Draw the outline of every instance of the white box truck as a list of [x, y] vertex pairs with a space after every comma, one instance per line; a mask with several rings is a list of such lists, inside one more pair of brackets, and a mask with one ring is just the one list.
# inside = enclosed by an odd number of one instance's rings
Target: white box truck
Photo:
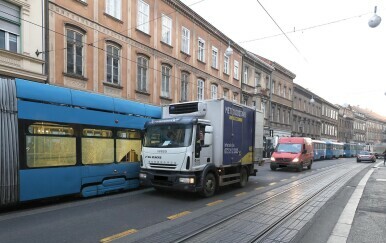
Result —
[[[245, 186], [249, 176], [256, 175], [255, 162], [262, 162], [262, 141], [263, 117], [262, 113], [251, 108], [222, 99], [172, 104], [163, 107], [162, 114], [162, 119], [149, 121], [145, 125], [145, 133], [141, 156], [140, 180], [142, 185], [152, 186], [158, 189], [167, 189], [197, 192], [206, 197], [211, 197], [220, 186], [232, 184], [237, 184], [241, 187]], [[256, 137], [256, 131], [261, 134], [260, 138]], [[258, 129], [255, 128], [258, 123]]]

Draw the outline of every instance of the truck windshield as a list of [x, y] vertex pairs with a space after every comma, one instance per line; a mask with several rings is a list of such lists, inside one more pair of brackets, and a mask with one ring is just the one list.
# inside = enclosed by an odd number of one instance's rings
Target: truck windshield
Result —
[[281, 152], [296, 153], [300, 153], [301, 151], [302, 145], [300, 144], [278, 144], [276, 148], [276, 152]]
[[157, 125], [148, 127], [145, 133], [143, 146], [146, 147], [186, 147], [190, 146], [192, 138], [192, 125], [185, 125], [177, 124], [175, 125]]

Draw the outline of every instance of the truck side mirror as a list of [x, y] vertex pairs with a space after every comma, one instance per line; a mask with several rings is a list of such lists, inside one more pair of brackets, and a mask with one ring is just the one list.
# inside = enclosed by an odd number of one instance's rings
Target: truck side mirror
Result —
[[213, 134], [209, 133], [206, 133], [205, 135], [204, 142], [204, 146], [207, 146], [212, 145], [213, 139]]

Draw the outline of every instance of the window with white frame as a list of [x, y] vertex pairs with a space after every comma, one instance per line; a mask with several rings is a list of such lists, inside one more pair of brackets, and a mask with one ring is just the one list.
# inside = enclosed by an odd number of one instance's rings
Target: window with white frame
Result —
[[198, 79], [197, 84], [197, 100], [199, 101], [204, 100], [204, 80], [200, 79]]
[[163, 14], [162, 17], [162, 42], [166, 43], [170, 45], [172, 44], [171, 40], [172, 28], [172, 19], [169, 17]]
[[287, 87], [285, 86], [284, 85], [283, 93], [283, 97], [286, 98], [286, 91]]
[[118, 19], [122, 19], [121, 18], [122, 5], [121, 0], [106, 0], [106, 13], [109, 15], [114, 17]]
[[148, 84], [148, 73], [149, 61], [147, 57], [142, 56], [138, 56], [137, 59], [137, 90], [144, 92], [147, 92], [148, 88], [147, 86]]
[[246, 84], [248, 83], [248, 73], [249, 69], [248, 66], [244, 66], [244, 72], [243, 79], [243, 83]]
[[275, 94], [275, 81], [272, 81], [272, 92], [271, 90], [272, 94]]
[[235, 60], [234, 61], [234, 77], [235, 79], [239, 79], [239, 62]]
[[166, 97], [168, 98], [170, 94], [170, 81], [171, 69], [170, 67], [166, 65], [162, 65], [162, 72], [161, 89], [161, 95], [162, 97]]
[[13, 52], [19, 52], [20, 32], [20, 8], [17, 6], [5, 1], [0, 0], [0, 9], [2, 10], [0, 13], [0, 49], [7, 50]]
[[120, 48], [114, 45], [108, 44], [106, 50], [107, 48], [107, 53], [106, 58], [107, 56], [106, 75], [106, 82], [114, 84], [119, 84], [120, 68]]
[[182, 52], [187, 53], [185, 54], [190, 54], [190, 30], [184, 27], [182, 27], [182, 43], [181, 48]]
[[264, 115], [264, 118], [267, 118], [266, 109], [266, 103], [262, 102], [261, 103], [261, 109]]
[[181, 77], [181, 101], [188, 101], [188, 90], [189, 78], [189, 74], [185, 72], [182, 72]]
[[205, 41], [203, 39], [199, 38], [198, 41], [198, 60], [203, 61], [201, 62], [205, 62]]
[[215, 84], [211, 84], [211, 99], [217, 99], [217, 85]]
[[229, 58], [228, 56], [224, 54], [224, 73], [229, 75]]
[[138, 0], [138, 4], [137, 21], [137, 29], [145, 33], [149, 34], [149, 4], [141, 0]]
[[66, 55], [67, 61], [66, 59], [67, 66], [66, 64], [67, 69], [66, 72], [72, 74], [83, 76], [84, 64], [84, 55], [83, 40], [84, 36], [83, 33], [81, 33], [72, 29], [67, 29], [66, 33], [67, 39]]
[[212, 49], [212, 67], [217, 69], [218, 65], [218, 50], [217, 48], [213, 46]]

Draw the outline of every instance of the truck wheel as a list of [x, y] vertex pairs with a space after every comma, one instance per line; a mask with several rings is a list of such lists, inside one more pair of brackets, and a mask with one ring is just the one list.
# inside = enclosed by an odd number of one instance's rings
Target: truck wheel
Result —
[[272, 165], [270, 165], [270, 167], [272, 171], [276, 171], [277, 167]]
[[312, 166], [312, 160], [309, 165], [307, 167], [308, 170], [310, 170]]
[[213, 173], [207, 173], [205, 176], [203, 184], [203, 190], [199, 193], [203, 196], [206, 197], [210, 197], [214, 195], [216, 188], [216, 179]]
[[242, 168], [240, 174], [240, 181], [238, 185], [241, 188], [245, 187], [248, 181], [248, 174], [246, 168]]

